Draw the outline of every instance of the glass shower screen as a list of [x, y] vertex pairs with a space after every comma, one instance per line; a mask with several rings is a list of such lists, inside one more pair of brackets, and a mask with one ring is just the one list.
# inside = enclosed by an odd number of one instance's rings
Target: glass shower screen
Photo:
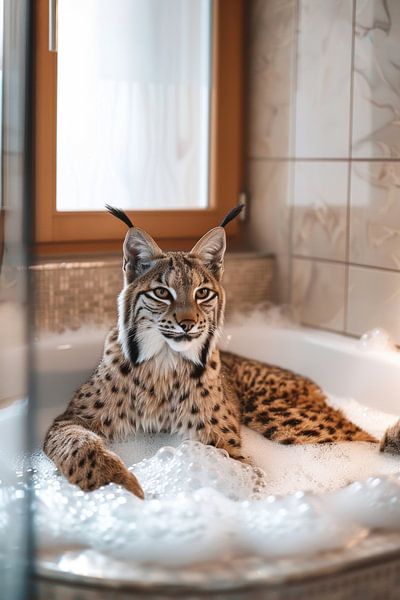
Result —
[[58, 0], [57, 135], [57, 211], [80, 211], [103, 210], [105, 203], [114, 203], [124, 209], [137, 210], [200, 209], [208, 206], [209, 171], [212, 13], [212, 0]]

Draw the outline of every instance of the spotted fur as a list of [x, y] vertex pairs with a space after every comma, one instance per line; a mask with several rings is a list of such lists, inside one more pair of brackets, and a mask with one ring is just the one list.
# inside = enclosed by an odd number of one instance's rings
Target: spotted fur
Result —
[[[242, 422], [269, 439], [285, 444], [324, 443], [351, 440], [375, 442], [374, 438], [346, 419], [342, 413], [328, 406], [322, 390], [311, 380], [283, 369], [219, 351], [217, 347], [218, 336], [223, 322], [225, 297], [221, 282], [225, 244], [224, 228], [217, 227], [204, 236], [190, 252], [163, 252], [147, 233], [133, 226], [126, 216], [117, 215], [129, 226], [124, 245], [124, 286], [119, 298], [119, 322], [107, 335], [102, 359], [89, 380], [79, 388], [63, 414], [56, 418], [46, 435], [44, 450], [70, 482], [89, 491], [110, 482], [120, 483], [140, 498], [143, 492], [136, 478], [107, 446], [108, 441], [125, 439], [138, 431], [179, 433], [184, 437], [225, 449], [232, 458], [245, 461], [241, 447], [240, 426]], [[400, 426], [388, 430], [380, 448], [385, 451], [400, 452]]]

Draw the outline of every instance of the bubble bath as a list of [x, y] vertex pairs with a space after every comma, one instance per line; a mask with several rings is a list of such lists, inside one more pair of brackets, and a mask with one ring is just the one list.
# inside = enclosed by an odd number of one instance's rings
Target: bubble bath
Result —
[[[58, 474], [53, 464], [39, 450], [32, 458], [32, 474], [35, 529], [39, 546], [43, 549], [78, 548], [86, 558], [94, 552], [110, 559], [123, 570], [123, 564], [154, 564], [176, 568], [233, 557], [256, 556], [271, 559], [309, 555], [355, 544], [377, 528], [391, 531], [400, 527], [400, 457], [380, 454], [375, 444], [349, 442], [329, 445], [283, 446], [269, 441], [243, 427], [244, 449], [257, 466], [244, 465], [229, 458], [225, 452], [196, 442], [183, 441], [167, 436], [138, 436], [137, 440], [114, 446], [139, 479], [146, 494], [146, 500], [142, 502], [118, 485], [112, 484], [90, 493], [85, 493]], [[332, 403], [376, 435], [380, 435], [397, 417], [366, 408], [353, 400], [329, 398]], [[17, 487], [3, 491], [3, 501], [16, 502], [23, 491]], [[3, 535], [7, 535], [7, 523], [0, 521]]]
[[[60, 476], [52, 463], [38, 450], [31, 459], [35, 530], [40, 559], [56, 556], [57, 569], [70, 573], [120, 579], [143, 580], [151, 572], [154, 579], [160, 571], [171, 574], [171, 583], [186, 579], [195, 582], [194, 570], [206, 565], [207, 579], [212, 580], [210, 573], [220, 565], [226, 581], [238, 577], [257, 578], [262, 568], [276, 573], [278, 563], [313, 558], [339, 550], [343, 554], [348, 550], [374, 544], [378, 532], [400, 532], [400, 457], [380, 454], [376, 444], [346, 442], [326, 445], [286, 446], [275, 444], [243, 426], [242, 435], [245, 453], [253, 458], [255, 468], [233, 461], [222, 451], [166, 435], [139, 435], [133, 440], [112, 446], [137, 476], [147, 496], [144, 503], [113, 483], [91, 493], [84, 493]], [[397, 395], [391, 391], [398, 380], [399, 355], [385, 342], [384, 353], [377, 333], [373, 332], [360, 342], [301, 329], [268, 328], [254, 317], [235, 327], [227, 328], [222, 344], [234, 352], [290, 368], [311, 377], [336, 394], [329, 396], [330, 405], [343, 410], [349, 418], [378, 438], [397, 420]], [[42, 357], [43, 381], [40, 395], [45, 401], [40, 439], [49, 423], [50, 401], [57, 394], [58, 406], [51, 406], [54, 417], [66, 403], [73, 387], [83, 380], [82, 365], [88, 364], [88, 373], [101, 350], [78, 332], [79, 345], [73, 336], [49, 340]], [[21, 485], [4, 485], [0, 490], [0, 540], [13, 535], [13, 516], [18, 512], [25, 490], [21, 473]], [[51, 362], [55, 385], [52, 389], [48, 366]], [[349, 396], [365, 399], [365, 406]]]

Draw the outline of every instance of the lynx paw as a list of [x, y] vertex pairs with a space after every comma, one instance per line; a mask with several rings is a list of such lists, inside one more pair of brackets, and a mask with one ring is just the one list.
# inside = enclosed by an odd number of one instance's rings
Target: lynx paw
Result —
[[396, 424], [391, 427], [386, 431], [384, 436], [380, 444], [380, 451], [395, 454], [400, 454], [400, 419]]
[[74, 463], [69, 465], [67, 469], [62, 469], [63, 473], [68, 479], [70, 483], [78, 485], [83, 491], [91, 491], [109, 483], [115, 483], [120, 484], [139, 498], [144, 499], [144, 493], [139, 483], [136, 478], [126, 467], [120, 458], [114, 453], [107, 451], [95, 449], [90, 449], [85, 453], [79, 452]]
[[235, 458], [238, 460], [242, 463], [254, 467], [256, 466], [253, 459], [250, 456], [246, 455], [242, 455], [238, 457]]

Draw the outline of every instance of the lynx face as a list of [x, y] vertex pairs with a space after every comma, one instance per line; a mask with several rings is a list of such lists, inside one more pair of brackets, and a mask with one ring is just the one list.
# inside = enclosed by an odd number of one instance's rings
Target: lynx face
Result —
[[225, 233], [221, 227], [214, 228], [198, 242], [190, 253], [178, 252], [162, 252], [149, 235], [135, 227], [128, 231], [124, 245], [124, 262], [125, 284], [119, 299], [119, 339], [126, 357], [133, 363], [139, 363], [158, 355], [166, 361], [173, 363], [177, 355], [198, 365], [205, 365], [208, 356], [215, 344], [223, 319], [225, 297], [221, 283], [223, 254], [225, 250]]

